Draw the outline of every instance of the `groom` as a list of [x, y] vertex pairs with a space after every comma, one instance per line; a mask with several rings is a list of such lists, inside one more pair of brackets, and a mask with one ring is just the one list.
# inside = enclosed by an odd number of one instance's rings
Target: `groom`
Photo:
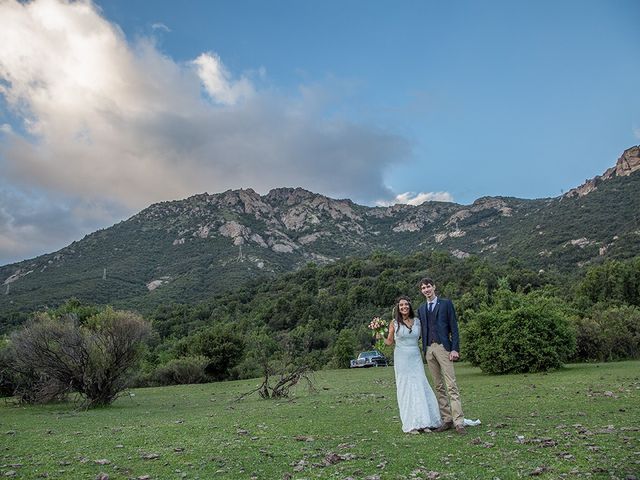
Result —
[[460, 434], [466, 434], [462, 409], [453, 364], [459, 357], [459, 337], [457, 320], [453, 304], [450, 299], [439, 298], [436, 294], [436, 287], [434, 281], [430, 278], [423, 278], [420, 282], [420, 291], [425, 296], [427, 301], [419, 306], [418, 315], [420, 320], [423, 352], [433, 379], [443, 424], [434, 431], [441, 432], [454, 428]]

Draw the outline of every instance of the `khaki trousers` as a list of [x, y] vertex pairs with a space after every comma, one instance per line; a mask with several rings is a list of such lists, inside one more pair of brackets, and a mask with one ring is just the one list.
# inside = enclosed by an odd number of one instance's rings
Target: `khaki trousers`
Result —
[[458, 387], [456, 381], [453, 363], [449, 358], [449, 352], [440, 344], [434, 343], [427, 348], [426, 359], [431, 375], [435, 385], [436, 394], [443, 423], [453, 422], [455, 426], [462, 425], [464, 420]]

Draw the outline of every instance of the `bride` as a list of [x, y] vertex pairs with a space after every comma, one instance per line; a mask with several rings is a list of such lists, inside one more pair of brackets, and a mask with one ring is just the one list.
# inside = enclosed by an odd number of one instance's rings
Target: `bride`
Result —
[[415, 433], [437, 428], [442, 424], [436, 397], [426, 378], [420, 350], [418, 345], [421, 329], [419, 319], [415, 316], [409, 297], [403, 296], [396, 301], [395, 310], [395, 320], [391, 322], [388, 335], [384, 341], [387, 346], [395, 343], [394, 356], [394, 370], [396, 382], [398, 403], [403, 433]]

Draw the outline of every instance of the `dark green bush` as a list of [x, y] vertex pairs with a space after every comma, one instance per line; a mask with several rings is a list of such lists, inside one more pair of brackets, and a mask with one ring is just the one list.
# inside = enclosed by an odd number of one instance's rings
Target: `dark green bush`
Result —
[[244, 348], [244, 341], [241, 335], [237, 330], [234, 325], [226, 324], [219, 324], [198, 333], [191, 338], [190, 354], [195, 355], [203, 356], [209, 359], [205, 368], [207, 374], [216, 380], [221, 380], [230, 378], [232, 374], [232, 370], [240, 361], [242, 357]]
[[155, 371], [153, 375], [153, 379], [157, 384], [165, 386], [165, 385], [188, 384], [205, 383], [210, 380], [205, 370], [210, 360], [203, 356], [189, 356], [171, 360], [167, 364], [159, 366]]
[[12, 370], [11, 365], [11, 360], [14, 356], [6, 340], [0, 339], [0, 397], [8, 397], [13, 396], [17, 382], [15, 374]]
[[558, 369], [569, 358], [575, 347], [575, 335], [565, 314], [554, 300], [516, 293], [502, 289], [496, 293], [496, 301], [492, 306], [484, 307], [472, 313], [470, 321], [464, 328], [464, 349], [465, 357], [485, 372], [494, 374], [540, 372]]

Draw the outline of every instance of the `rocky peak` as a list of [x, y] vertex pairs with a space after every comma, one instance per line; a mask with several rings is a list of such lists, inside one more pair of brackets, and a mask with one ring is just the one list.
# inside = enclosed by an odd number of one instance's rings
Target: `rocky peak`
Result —
[[494, 210], [501, 216], [512, 216], [513, 210], [502, 197], [490, 197], [482, 197], [473, 202], [473, 204], [467, 208], [464, 208], [453, 213], [445, 223], [446, 226], [457, 229], [458, 222], [466, 219], [470, 217], [475, 213], [490, 209]]
[[622, 155], [617, 161], [615, 166], [607, 170], [603, 176], [603, 179], [608, 179], [617, 176], [627, 176], [640, 169], [640, 146], [634, 146], [624, 151]]
[[634, 146], [624, 151], [620, 158], [617, 161], [615, 166], [606, 170], [603, 175], [594, 177], [578, 187], [570, 190], [563, 196], [567, 198], [580, 197], [586, 195], [597, 189], [598, 185], [604, 181], [621, 176], [627, 176], [640, 169], [640, 146]]
[[355, 204], [350, 200], [336, 200], [320, 194], [319, 195], [299, 187], [297, 188], [278, 188], [272, 190], [262, 198], [276, 210], [280, 212], [288, 218], [283, 218], [284, 223], [290, 228], [293, 228], [288, 225], [296, 225], [295, 229], [300, 229], [307, 220], [311, 220], [311, 223], [318, 223], [320, 215], [324, 213], [329, 215], [333, 220], [338, 220], [345, 217], [351, 220], [362, 220], [355, 210]]
[[261, 214], [267, 215], [272, 213], [273, 211], [272, 207], [263, 201], [263, 197], [262, 197], [252, 189], [242, 189], [237, 191], [238, 198], [243, 204], [245, 213], [255, 214], [257, 218]]
[[275, 203], [284, 203], [289, 206], [310, 200], [321, 195], [315, 194], [309, 191], [299, 187], [295, 188], [288, 188], [276, 188], [269, 191], [268, 194], [263, 197], [266, 202], [272, 205]]
[[497, 211], [504, 216], [511, 216], [512, 211], [507, 202], [501, 197], [493, 197], [485, 196], [487, 197], [482, 197], [473, 202], [470, 209], [472, 213], [479, 212], [488, 209], [493, 209]]

